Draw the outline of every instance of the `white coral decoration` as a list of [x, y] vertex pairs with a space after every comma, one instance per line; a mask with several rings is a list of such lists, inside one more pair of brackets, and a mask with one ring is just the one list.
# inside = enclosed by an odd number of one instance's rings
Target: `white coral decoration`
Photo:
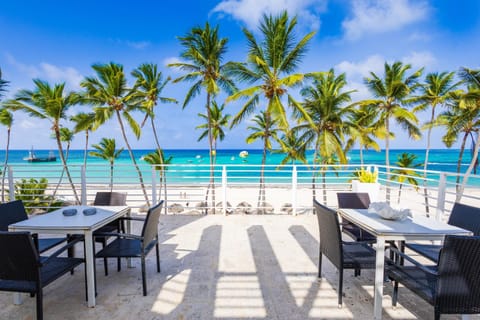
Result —
[[411, 216], [411, 212], [410, 209], [396, 208], [392, 208], [388, 203], [384, 202], [372, 202], [367, 210], [371, 213], [376, 213], [382, 218], [390, 220], [404, 220], [409, 216]]

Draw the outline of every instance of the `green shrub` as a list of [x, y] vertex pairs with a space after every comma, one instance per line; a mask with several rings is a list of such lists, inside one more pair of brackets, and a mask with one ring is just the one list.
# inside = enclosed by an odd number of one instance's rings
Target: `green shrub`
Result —
[[50, 195], [46, 195], [46, 190], [48, 186], [48, 181], [46, 178], [42, 178], [39, 180], [32, 178], [28, 179], [22, 178], [21, 180], [15, 182], [15, 200], [22, 200], [26, 209], [27, 213], [32, 213], [36, 208], [43, 209], [46, 211], [51, 211], [56, 209], [56, 207], [60, 207], [63, 205], [63, 201], [55, 198]]
[[355, 179], [356, 179], [363, 183], [376, 183], [378, 178], [378, 171], [375, 170], [371, 171], [370, 168], [364, 169], [366, 168], [362, 168], [357, 170], [354, 172]]

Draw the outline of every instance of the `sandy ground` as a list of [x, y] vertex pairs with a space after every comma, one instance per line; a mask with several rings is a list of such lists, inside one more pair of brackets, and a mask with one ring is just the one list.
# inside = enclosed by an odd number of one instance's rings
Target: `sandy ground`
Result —
[[[295, 216], [289, 215], [238, 215], [227, 216], [217, 215], [162, 215], [159, 227], [161, 246], [161, 273], [156, 273], [153, 251], [147, 258], [148, 296], [142, 296], [139, 261], [134, 260], [134, 268], [127, 268], [124, 261], [121, 272], [116, 272], [116, 260], [110, 261], [110, 276], [103, 276], [103, 261], [97, 261], [98, 296], [96, 308], [87, 308], [85, 299], [83, 267], [78, 268], [74, 275], [66, 275], [44, 289], [44, 319], [58, 320], [79, 319], [173, 319], [177, 320], [194, 319], [372, 319], [374, 272], [369, 270], [362, 271], [361, 276], [355, 278], [352, 271], [345, 271], [344, 296], [343, 308], [337, 308], [337, 288], [338, 274], [332, 265], [325, 258], [322, 282], [317, 280], [318, 242], [318, 228], [315, 216], [308, 214]], [[404, 288], [400, 288], [399, 305], [395, 310], [391, 306], [391, 283], [385, 283], [384, 294], [384, 319], [433, 319], [433, 308]], [[12, 293], [0, 293], [0, 319], [24, 320], [33, 318], [35, 302], [26, 294], [23, 305], [13, 305]], [[461, 319], [457, 316], [443, 316], [442, 319]], [[76, 254], [83, 255], [79, 247]]]

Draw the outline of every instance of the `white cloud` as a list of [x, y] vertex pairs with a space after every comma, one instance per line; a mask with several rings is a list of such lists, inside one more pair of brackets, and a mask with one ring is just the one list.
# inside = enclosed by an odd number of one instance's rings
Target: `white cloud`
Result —
[[20, 127], [23, 129], [31, 129], [38, 128], [42, 126], [40, 121], [32, 121], [28, 119], [25, 119], [20, 121]]
[[135, 49], [143, 49], [149, 46], [150, 46], [150, 42], [146, 41], [127, 41], [129, 40], [125, 41], [126, 45]]
[[422, 52], [413, 52], [407, 56], [403, 57], [402, 60], [405, 63], [411, 64], [413, 68], [431, 67], [431, 66], [436, 64], [437, 61], [435, 57], [430, 52], [426, 51]]
[[372, 55], [363, 61], [357, 62], [343, 61], [335, 66], [335, 71], [336, 70], [340, 73], [346, 73], [348, 78], [357, 80], [362, 79], [370, 74], [370, 72], [378, 73], [382, 71], [385, 63], [385, 58], [380, 55]]
[[46, 62], [42, 62], [38, 65], [30, 65], [22, 63], [18, 61], [11, 55], [7, 53], [6, 57], [8, 62], [9, 63], [22, 73], [26, 74], [30, 78], [37, 78], [58, 83], [59, 82], [66, 82], [67, 86], [73, 89], [78, 89], [83, 77], [75, 68], [71, 67], [62, 67], [51, 64]]
[[317, 30], [320, 26], [319, 14], [326, 10], [327, 0], [223, 0], [210, 12], [215, 13], [222, 13], [227, 15], [231, 15], [234, 19], [244, 22], [249, 29], [256, 30], [259, 22], [263, 14], [277, 14], [285, 10], [287, 10], [291, 16], [298, 15], [298, 20], [300, 25], [305, 26], [312, 30]]
[[400, 29], [405, 26], [418, 21], [425, 19], [429, 10], [427, 3], [423, 0], [357, 0], [353, 2], [352, 13], [352, 17], [343, 21], [342, 25], [345, 32], [345, 37], [350, 40], [354, 40], [360, 38], [365, 34], [370, 33], [382, 33]]

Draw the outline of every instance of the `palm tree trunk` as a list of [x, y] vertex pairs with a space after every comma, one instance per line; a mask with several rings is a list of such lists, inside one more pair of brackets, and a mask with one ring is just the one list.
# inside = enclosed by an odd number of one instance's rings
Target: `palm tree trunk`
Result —
[[113, 180], [114, 164], [112, 160], [110, 163], [110, 192], [113, 192]]
[[2, 173], [2, 184], [1, 189], [2, 187], [2, 192], [1, 196], [2, 202], [5, 202], [5, 178], [8, 162], [9, 149], [10, 139], [11, 127], [9, 126], [7, 130], [7, 141], [5, 155], [5, 159], [3, 168]]
[[84, 156], [83, 165], [86, 171], [87, 159], [88, 146], [89, 138], [89, 130], [86, 130], [85, 147], [84, 152]]
[[[53, 199], [55, 197], [62, 182], [64, 177], [65, 172], [65, 168], [64, 170], [63, 168], [58, 182], [52, 194]], [[68, 143], [67, 146], [65, 157], [65, 161], [67, 162], [69, 157], [69, 153], [70, 143]]]
[[459, 192], [457, 192], [456, 198], [456, 202], [460, 202], [461, 199], [463, 195], [464, 189], [467, 183], [471, 172], [475, 166], [476, 160], [478, 156], [480, 145], [480, 140], [477, 135], [477, 138], [475, 143], [474, 152], [469, 166], [463, 177], [461, 186]]
[[386, 202], [390, 204], [390, 171], [389, 150], [389, 138], [390, 134], [389, 125], [389, 117], [386, 117], [385, 122], [386, 133], [385, 142], [385, 152], [386, 172], [387, 173], [386, 180]]
[[401, 203], [400, 202], [401, 195], [402, 189], [403, 184], [400, 184], [399, 186], [399, 190], [398, 195], [397, 204]]
[[363, 148], [361, 144], [359, 146], [359, 151], [361, 166], [363, 169], [364, 161], [363, 152]]
[[267, 144], [265, 139], [264, 146], [262, 156], [261, 170], [260, 174], [260, 178], [259, 193], [257, 201], [257, 208], [258, 208], [257, 212], [261, 214], [264, 214], [264, 210], [265, 196], [265, 188], [264, 173], [266, 161], [266, 158]]
[[[59, 151], [59, 155], [61, 159], [63, 165], [63, 169], [66, 173], [73, 192], [75, 197], [76, 203], [80, 203], [80, 200], [78, 195], [74, 184], [72, 179], [64, 156], [60, 138], [60, 131], [58, 125], [59, 124], [54, 124], [54, 129], [57, 145]], [[62, 174], [63, 176], [63, 172], [62, 170]]]
[[154, 123], [154, 121], [152, 117], [150, 117], [152, 129], [154, 136], [155, 141], [158, 149], [160, 161], [161, 168], [160, 173], [159, 197], [159, 201], [161, 200], [162, 188], [162, 183], [163, 181], [164, 189], [164, 213], [167, 214], [168, 206], [167, 192], [166, 169], [164, 160], [157, 134], [156, 127]]
[[316, 140], [315, 148], [313, 156], [313, 161], [312, 180], [312, 200], [315, 200], [316, 198], [316, 168], [317, 154], [319, 147], [319, 139]]
[[137, 164], [131, 148], [126, 135], [125, 130], [122, 119], [121, 118], [120, 112], [117, 110], [115, 110], [119, 124], [121, 128], [122, 135], [124, 139], [126, 145], [130, 156], [136, 170], [137, 174], [139, 178], [140, 185], [146, 201], [147, 207], [150, 207], [150, 204], [148, 196], [146, 190], [141, 172]]
[[[424, 196], [425, 204], [426, 216], [429, 217], [429, 203], [427, 185], [427, 173], [428, 163], [429, 153], [431, 141], [431, 132], [432, 130], [431, 125], [428, 129], [427, 134], [427, 146], [425, 154], [424, 167], [423, 181], [424, 189]], [[435, 105], [432, 105], [432, 110], [431, 114], [430, 123], [434, 122], [435, 112]]]
[[326, 175], [325, 168], [322, 168], [322, 179], [323, 197], [323, 201], [325, 206], [327, 206], [327, 198], [326, 181]]
[[461, 146], [459, 154], [459, 158], [457, 164], [457, 169], [456, 186], [456, 190], [457, 194], [459, 193], [460, 189], [459, 185], [460, 183], [460, 177], [461, 165], [465, 148], [466, 142], [468, 137], [468, 133], [465, 133], [464, 137], [463, 137]]
[[213, 140], [211, 122], [211, 117], [210, 102], [211, 98], [210, 93], [207, 93], [207, 104], [206, 106], [207, 110], [208, 132], [209, 150], [210, 172], [210, 178], [209, 185], [207, 189], [206, 200], [207, 206], [208, 208], [208, 194], [211, 187], [212, 193], [212, 200], [211, 211], [214, 215], [215, 213], [215, 191], [214, 170], [214, 166], [212, 150], [213, 144]]

